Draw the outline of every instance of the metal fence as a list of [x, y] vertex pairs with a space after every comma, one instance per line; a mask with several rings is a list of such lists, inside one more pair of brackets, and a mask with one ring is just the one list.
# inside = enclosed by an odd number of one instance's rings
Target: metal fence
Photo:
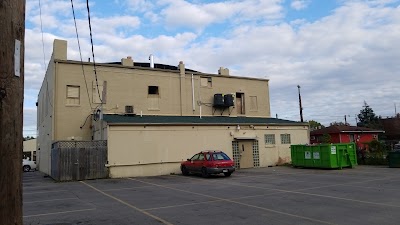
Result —
[[52, 144], [51, 157], [51, 177], [58, 181], [72, 181], [102, 178], [108, 177], [108, 170], [105, 165], [107, 162], [107, 141], [59, 141]]

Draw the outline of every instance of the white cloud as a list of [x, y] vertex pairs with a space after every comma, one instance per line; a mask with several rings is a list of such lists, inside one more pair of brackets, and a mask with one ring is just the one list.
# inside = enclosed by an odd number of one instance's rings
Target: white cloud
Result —
[[219, 23], [223, 23], [230, 19], [234, 22], [243, 22], [256, 21], [260, 20], [265, 22], [269, 20], [274, 21], [283, 17], [283, 9], [281, 5], [282, 0], [258, 0], [236, 1], [225, 1], [214, 3], [203, 4], [197, 3], [192, 3], [182, 0], [169, 0], [164, 2], [167, 6], [161, 11], [161, 15], [164, 17], [166, 26], [192, 28], [196, 30], [201, 30], [211, 24]]
[[306, 9], [311, 2], [310, 0], [292, 0], [291, 4], [290, 5], [293, 9], [297, 10], [301, 10]]
[[[400, 88], [400, 65], [397, 61], [400, 57], [400, 48], [397, 43], [400, 35], [400, 8], [386, 5], [387, 1], [380, 1], [380, 4], [362, 1], [347, 1], [330, 14], [311, 23], [305, 20], [283, 22], [283, 14], [282, 1], [223, 1], [205, 4], [199, 1], [166, 0], [155, 3], [146, 1], [130, 1], [139, 9], [148, 8], [147, 17], [154, 18], [155, 26], [162, 24], [168, 27], [180, 27], [179, 31], [161, 30], [159, 35], [146, 36], [141, 28], [144, 19], [129, 15], [121, 15], [93, 16], [93, 27], [96, 58], [96, 62], [118, 61], [123, 57], [130, 55], [137, 61], [147, 61], [149, 53], [154, 54], [156, 62], [175, 65], [182, 59], [188, 68], [204, 72], [216, 73], [220, 66], [228, 67], [233, 75], [270, 78], [271, 111], [273, 115], [278, 114], [280, 118], [298, 120], [297, 84], [301, 85], [305, 120], [313, 119], [328, 124], [333, 121], [341, 121], [344, 115], [352, 115], [348, 120], [354, 124], [354, 115], [358, 114], [365, 99], [377, 114], [385, 116], [393, 114], [393, 102], [400, 104], [399, 92]], [[34, 27], [27, 29], [26, 32], [25, 89], [38, 90], [42, 82], [44, 73], [40, 31], [37, 22], [33, 22]], [[72, 18], [66, 19], [54, 12], [46, 15], [62, 22], [55, 28], [45, 26], [44, 38], [47, 61], [51, 53], [52, 40], [57, 37], [68, 40], [68, 58], [79, 59], [79, 55]], [[83, 56], [84, 60], [91, 56], [86, 19], [78, 19], [78, 25]], [[32, 22], [37, 20], [34, 6], [31, 7]], [[227, 26], [219, 26], [217, 31], [208, 28], [215, 24], [222, 24]]]

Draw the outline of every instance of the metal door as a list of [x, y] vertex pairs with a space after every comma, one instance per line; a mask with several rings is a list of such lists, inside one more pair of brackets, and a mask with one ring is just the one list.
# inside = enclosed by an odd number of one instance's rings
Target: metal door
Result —
[[240, 141], [239, 143], [240, 161], [240, 168], [252, 168], [254, 167], [253, 148], [253, 141], [249, 141]]

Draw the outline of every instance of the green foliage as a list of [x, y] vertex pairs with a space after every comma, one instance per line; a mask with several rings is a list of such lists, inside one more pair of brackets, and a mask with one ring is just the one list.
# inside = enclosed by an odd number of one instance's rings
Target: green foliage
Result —
[[325, 128], [325, 126], [324, 126], [320, 123], [316, 121], [312, 120], [311, 120], [309, 121], [308, 121], [310, 128], [310, 129], [314, 129]]
[[364, 143], [368, 146], [368, 151], [364, 150], [359, 150], [358, 153], [358, 160], [359, 164], [372, 165], [387, 165], [388, 163], [387, 157], [388, 151], [388, 146], [382, 142], [375, 140], [372, 141], [368, 143]]
[[349, 125], [347, 122], [347, 124], [342, 122], [338, 122], [334, 121], [336, 122], [332, 122], [331, 121], [330, 126], [342, 126]]
[[331, 138], [332, 137], [328, 134], [327, 133], [323, 134], [321, 142], [324, 143], [332, 143]]
[[364, 104], [363, 109], [361, 109], [359, 114], [358, 115], [359, 122], [357, 125], [359, 126], [377, 129], [381, 129], [381, 124], [379, 123], [379, 119], [375, 114], [372, 108], [364, 101]]
[[23, 141], [34, 139], [36, 138], [32, 136], [26, 136], [28, 137], [23, 137]]

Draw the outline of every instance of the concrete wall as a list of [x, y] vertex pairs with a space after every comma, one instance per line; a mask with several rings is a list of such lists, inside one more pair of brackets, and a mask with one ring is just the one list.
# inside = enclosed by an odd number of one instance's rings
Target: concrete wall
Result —
[[54, 100], [54, 96], [56, 95], [55, 86], [56, 79], [55, 75], [57, 68], [57, 63], [55, 63], [55, 59], [66, 59], [67, 49], [67, 42], [58, 40], [53, 43], [53, 54], [50, 59], [44, 79], [40, 90], [38, 95], [37, 118], [37, 127], [38, 131], [37, 142], [37, 164], [40, 171], [45, 173], [50, 174], [50, 160], [51, 145], [54, 139], [54, 121], [56, 120], [56, 116], [54, 110], [54, 106], [57, 104]]
[[[185, 126], [119, 126], [113, 125], [108, 127], [107, 135], [108, 143], [108, 155], [110, 175], [112, 177], [146, 176], [170, 174], [171, 173], [180, 173], [180, 162], [203, 150], [221, 150], [228, 154], [231, 158], [233, 157], [232, 146], [232, 141], [242, 137], [255, 137], [259, 141], [260, 163], [260, 167], [273, 166], [283, 163], [290, 162], [290, 144], [280, 144], [280, 134], [291, 134], [291, 144], [307, 144], [309, 139], [308, 127], [304, 126], [257, 126], [253, 128], [242, 126], [240, 130], [236, 130], [236, 126], [193, 126], [189, 125]], [[264, 134], [276, 134], [276, 145], [265, 145]]]

